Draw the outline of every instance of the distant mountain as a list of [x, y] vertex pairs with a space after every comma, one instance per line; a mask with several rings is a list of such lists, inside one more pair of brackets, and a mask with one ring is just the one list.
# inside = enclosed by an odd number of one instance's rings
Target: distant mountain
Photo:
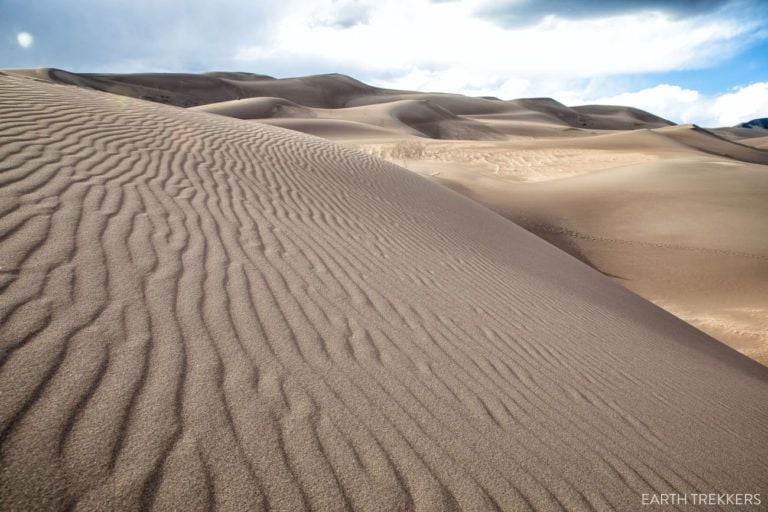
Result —
[[754, 119], [744, 123], [737, 125], [737, 127], [746, 128], [757, 128], [768, 129], [768, 118], [757, 118], [759, 119]]

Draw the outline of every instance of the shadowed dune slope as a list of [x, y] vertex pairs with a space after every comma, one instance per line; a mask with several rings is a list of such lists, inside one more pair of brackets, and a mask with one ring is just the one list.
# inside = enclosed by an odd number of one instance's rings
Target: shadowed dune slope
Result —
[[588, 127], [596, 129], [623, 130], [630, 130], [640, 128], [653, 128], [674, 125], [674, 123], [670, 121], [645, 111], [632, 107], [604, 105], [586, 105], [570, 107], [579, 114], [588, 116]]
[[271, 77], [234, 73], [227, 74], [227, 78], [214, 75], [170, 73], [116, 74], [79, 74], [53, 68], [12, 70], [12, 74], [19, 74], [51, 82], [77, 86], [150, 101], [186, 107], [215, 102], [229, 101], [247, 96], [240, 85], [254, 82], [249, 78], [257, 78], [272, 81]]
[[11, 70], [14, 74], [19, 74], [53, 82], [78, 86], [151, 101], [185, 107], [256, 97], [279, 97], [308, 107], [331, 108], [343, 107], [351, 98], [380, 94], [389, 91], [367, 85], [350, 77], [338, 74], [319, 75], [282, 79], [275, 79], [265, 75], [237, 72], [215, 72], [199, 74], [165, 73], [109, 74], [75, 73], [53, 68]]
[[768, 476], [768, 370], [710, 338], [485, 208], [400, 168], [339, 145], [287, 130], [0, 74], [0, 501], [4, 510], [473, 510], [635, 510], [643, 492], [760, 492]]
[[68, 84], [156, 102], [185, 107], [256, 97], [279, 97], [307, 107], [328, 108], [342, 107], [353, 98], [380, 94], [391, 91], [370, 86], [345, 75], [333, 74], [277, 79], [264, 75], [239, 72], [215, 72], [199, 74], [165, 73], [109, 74], [74, 73], [52, 68], [13, 70], [13, 74], [22, 74], [57, 83]]
[[732, 140], [736, 140], [743, 143], [747, 142], [751, 139], [768, 136], [768, 129], [758, 128], [730, 127], [722, 127], [720, 128], [709, 128], [708, 130], [722, 137]]
[[768, 213], [768, 170], [764, 166], [690, 155], [683, 157], [600, 171], [524, 186], [473, 186], [471, 196], [545, 239], [588, 262], [637, 293], [672, 311], [752, 358], [768, 365], [768, 241], [763, 234]]
[[672, 125], [673, 123], [652, 114], [635, 108], [615, 106], [595, 105], [569, 107], [551, 98], [524, 98], [505, 102], [508, 106], [507, 112], [514, 113], [537, 113], [540, 118], [547, 118], [556, 123], [561, 123], [571, 127], [578, 128], [605, 130], [631, 130], [641, 128], [655, 128]]
[[404, 100], [339, 109], [318, 111], [318, 115], [340, 120], [353, 121], [387, 129], [402, 135], [424, 137], [433, 139], [460, 140], [497, 140], [503, 138], [500, 133], [480, 122], [458, 116], [438, 104], [426, 99]]
[[476, 140], [491, 140], [504, 138], [499, 133], [477, 121], [461, 118], [443, 107], [428, 100], [406, 100], [387, 104], [387, 113], [394, 119], [401, 123], [414, 129], [430, 138], [437, 139]]
[[768, 151], [768, 135], [763, 137], [758, 137], [746, 139], [742, 139], [740, 142], [745, 145], [748, 145], [763, 150]]
[[[351, 123], [359, 129], [362, 136], [371, 131], [393, 135], [413, 136], [451, 140], [498, 140], [504, 138], [502, 134], [480, 122], [455, 115], [439, 105], [427, 100], [403, 100], [345, 108], [325, 109], [305, 107], [281, 98], [249, 98], [192, 107], [193, 110], [242, 119], [271, 119], [282, 126], [313, 134], [333, 133], [336, 128], [346, 132], [344, 123]], [[297, 119], [312, 120], [308, 123], [297, 123]], [[318, 131], [318, 127], [326, 128]], [[284, 124], [285, 119], [290, 121]]]
[[281, 98], [269, 97], [257, 97], [213, 103], [190, 108], [193, 110], [206, 112], [241, 119], [295, 118], [312, 118], [316, 117], [314, 110]]
[[[332, 140], [341, 140], [346, 141], [351, 139], [360, 140], [372, 139], [379, 140], [383, 138], [402, 138], [406, 135], [401, 132], [367, 123], [327, 118], [275, 118], [273, 119], [260, 119], [260, 123], [268, 124]], [[413, 136], [420, 136], [414, 132]]]
[[382, 94], [371, 96], [364, 96], [350, 100], [347, 106], [362, 106], [405, 101], [425, 100], [446, 110], [456, 115], [488, 114], [499, 113], [510, 110], [505, 101], [480, 97], [470, 97], [458, 94], [442, 93], [431, 93], [407, 91], [382, 91]]
[[740, 161], [768, 165], [768, 152], [728, 139], [695, 125], [681, 125], [671, 127], [661, 128], [655, 131], [699, 151]]

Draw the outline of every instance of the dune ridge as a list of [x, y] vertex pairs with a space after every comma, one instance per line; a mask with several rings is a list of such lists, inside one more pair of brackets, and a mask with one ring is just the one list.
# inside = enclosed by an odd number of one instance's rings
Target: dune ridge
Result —
[[[580, 130], [623, 130], [664, 127], [675, 123], [635, 108], [594, 105], [568, 107], [551, 98], [530, 98], [507, 100], [489, 97], [468, 97], [460, 94], [419, 92], [388, 89], [369, 85], [345, 75], [329, 74], [277, 79], [270, 76], [239, 72], [212, 72], [199, 74], [165, 73], [103, 74], [70, 72], [52, 68], [9, 70], [10, 72], [52, 82], [73, 85], [183, 107], [199, 107], [203, 110], [244, 119], [278, 118], [274, 110], [255, 107], [279, 98], [305, 108], [304, 112], [308, 118], [318, 117], [311, 110], [330, 110], [359, 109], [325, 114], [331, 118], [353, 120], [360, 112], [385, 113], [394, 118], [402, 117], [405, 105], [413, 109], [420, 123], [425, 121], [425, 111], [431, 111], [430, 122], [442, 121], [449, 117], [460, 116], [471, 122], [472, 116], [479, 116], [475, 123], [500, 118], [535, 121]], [[475, 126], [474, 134], [477, 130], [494, 131], [491, 126]], [[300, 117], [295, 108], [285, 118]], [[434, 137], [428, 130], [423, 136]]]
[[[548, 97], [502, 101], [496, 98], [473, 98], [450, 94], [381, 91], [351, 99], [355, 106], [331, 109], [312, 109], [304, 117], [277, 113], [258, 121], [308, 133], [356, 147], [410, 169], [491, 208], [713, 336], [768, 366], [768, 269], [763, 260], [766, 252], [764, 228], [768, 215], [763, 198], [767, 194], [768, 130], [758, 126], [705, 129], [695, 125], [679, 125], [635, 108], [603, 105], [567, 106]], [[195, 109], [240, 117], [249, 110], [229, 102], [203, 105]], [[643, 171], [628, 179], [627, 167], [642, 166]], [[403, 122], [402, 110], [409, 109], [413, 122]], [[274, 94], [280, 94], [281, 81], [272, 82]], [[334, 89], [332, 80], [323, 85]], [[562, 180], [563, 184], [542, 184]], [[666, 215], [654, 212], [660, 207]]]
[[271, 120], [282, 127], [294, 127], [298, 124], [297, 130], [317, 135], [317, 130], [331, 132], [347, 123], [353, 123], [360, 132], [360, 137], [364, 137], [367, 132], [380, 133], [388, 133], [392, 136], [414, 136], [434, 139], [461, 140], [497, 140], [505, 138], [492, 128], [478, 121], [457, 116], [440, 105], [424, 99], [416, 100], [400, 100], [378, 104], [330, 109], [306, 107], [281, 98], [251, 98], [192, 107], [192, 110], [217, 114], [242, 119]]
[[768, 371], [485, 208], [401, 168], [352, 149], [287, 130], [0, 73], [0, 483], [3, 510], [475, 510], [632, 510], [644, 492], [759, 492], [768, 478]]

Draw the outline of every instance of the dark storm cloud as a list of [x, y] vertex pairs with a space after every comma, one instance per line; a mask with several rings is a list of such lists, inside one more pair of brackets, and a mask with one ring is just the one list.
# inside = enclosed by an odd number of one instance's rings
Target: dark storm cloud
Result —
[[323, 17], [316, 20], [318, 24], [332, 27], [340, 29], [347, 29], [359, 25], [368, 23], [371, 9], [371, 5], [365, 3], [358, 0], [334, 0], [333, 4], [335, 8], [327, 17]]
[[506, 25], [519, 25], [534, 24], [549, 15], [556, 15], [561, 18], [574, 19], [596, 18], [647, 11], [660, 11], [674, 16], [685, 17], [707, 14], [735, 3], [755, 3], [755, 2], [732, 0], [601, 0], [597, 1], [581, 0], [530, 0], [524, 1], [514, 0], [490, 2], [477, 13], [480, 16], [495, 19], [498, 23]]

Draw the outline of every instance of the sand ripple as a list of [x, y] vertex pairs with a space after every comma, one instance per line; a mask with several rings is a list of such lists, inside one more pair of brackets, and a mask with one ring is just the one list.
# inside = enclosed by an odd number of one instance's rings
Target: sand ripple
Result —
[[0, 76], [0, 501], [3, 510], [571, 510], [634, 510], [644, 492], [760, 492], [768, 477], [768, 370], [704, 335], [493, 213], [417, 176], [363, 153], [285, 130], [18, 77]]

